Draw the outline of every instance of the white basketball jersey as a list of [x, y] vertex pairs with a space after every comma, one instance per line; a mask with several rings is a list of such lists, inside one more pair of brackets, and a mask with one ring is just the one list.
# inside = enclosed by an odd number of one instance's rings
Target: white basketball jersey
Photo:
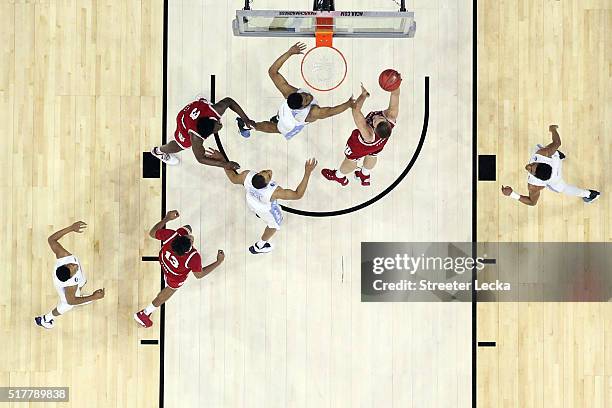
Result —
[[252, 184], [252, 179], [257, 173], [253, 171], [249, 171], [244, 181], [244, 185], [246, 192], [246, 198], [247, 204], [252, 211], [259, 213], [269, 212], [274, 201], [270, 200], [272, 195], [278, 186], [275, 181], [270, 181], [266, 187], [259, 189], [255, 188]]
[[550, 179], [546, 180], [541, 180], [529, 173], [528, 180], [528, 184], [544, 187], [548, 185], [553, 184], [560, 180], [562, 178], [561, 169], [561, 160], [559, 156], [558, 152], [555, 152], [552, 157], [548, 157], [535, 153], [531, 157], [529, 164], [534, 163], [541, 163], [550, 165], [552, 167], [552, 171]]
[[[306, 119], [313, 105], [318, 105], [318, 102], [313, 98], [309, 105], [300, 109], [291, 109], [288, 105], [287, 101], [285, 100], [279, 109], [278, 114], [279, 121], [277, 126], [280, 132], [288, 138], [290, 138], [301, 131], [307, 124]], [[297, 92], [299, 93], [311, 95], [306, 89], [298, 89]]]
[[[85, 285], [86, 281], [84, 274], [83, 269], [77, 257], [73, 255], [70, 255], [65, 257], [57, 259], [55, 265], [53, 272], [53, 279], [54, 285], [58, 291], [63, 292], [63, 288], [70, 286], [78, 286], [79, 289]], [[59, 280], [56, 275], [56, 270], [58, 267], [72, 263], [79, 265], [77, 271], [71, 278], [64, 282]]]

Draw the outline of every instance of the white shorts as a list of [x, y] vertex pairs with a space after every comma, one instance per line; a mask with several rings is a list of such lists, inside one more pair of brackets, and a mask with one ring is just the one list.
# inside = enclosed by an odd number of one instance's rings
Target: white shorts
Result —
[[282, 135], [288, 140], [289, 140], [299, 133], [305, 128], [306, 124], [298, 123], [293, 120], [285, 122], [279, 117], [279, 121], [277, 124], [277, 128]]
[[279, 230], [282, 224], [283, 220], [283, 216], [281, 208], [277, 203], [273, 203], [271, 209], [266, 212], [259, 212], [251, 209], [257, 216], [265, 222], [268, 227], [274, 229]]
[[[61, 314], [63, 314], [71, 310], [76, 306], [82, 306], [88, 304], [93, 302], [91, 301], [87, 302], [76, 305], [70, 305], [67, 301], [64, 293], [63, 288], [56, 288], [60, 299], [56, 307], [57, 311]], [[81, 288], [77, 288], [75, 295], [77, 297], [81, 296]]]

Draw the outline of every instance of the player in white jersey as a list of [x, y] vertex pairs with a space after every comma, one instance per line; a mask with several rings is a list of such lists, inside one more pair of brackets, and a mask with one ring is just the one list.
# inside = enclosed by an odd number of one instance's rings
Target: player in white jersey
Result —
[[284, 63], [293, 55], [302, 54], [306, 48], [305, 44], [298, 42], [276, 60], [271, 66], [268, 71], [270, 77], [277, 88], [286, 99], [280, 107], [276, 116], [267, 121], [246, 124], [242, 118], [236, 118], [240, 134], [244, 137], [250, 137], [249, 127], [265, 133], [281, 133], [288, 140], [303, 130], [308, 123], [336, 115], [354, 106], [355, 102], [352, 96], [344, 103], [333, 107], [320, 107], [312, 94], [304, 89], [291, 86], [279, 72]]
[[528, 179], [528, 196], [523, 196], [513, 191], [511, 187], [502, 185], [502, 193], [527, 205], [534, 207], [537, 203], [542, 189], [547, 188], [555, 192], [582, 198], [585, 203], [590, 203], [599, 198], [600, 192], [590, 189], [584, 189], [569, 185], [562, 179], [562, 162], [565, 158], [564, 154], [557, 149], [561, 146], [561, 141], [557, 129], [558, 125], [550, 125], [549, 130], [552, 135], [552, 142], [546, 146], [537, 145], [529, 163], [525, 167], [529, 174]]
[[[266, 223], [266, 227], [259, 241], [248, 248], [252, 254], [267, 253], [273, 250], [273, 246], [269, 241], [276, 231], [280, 229], [283, 221], [282, 209], [276, 200], [298, 200], [302, 198], [306, 191], [311, 174], [318, 162], [313, 158], [305, 162], [305, 170], [302, 180], [295, 189], [284, 189], [272, 180], [273, 170], [263, 170], [259, 172], [246, 170], [239, 173], [226, 169], [226, 175], [233, 184], [241, 184], [245, 187], [246, 201], [249, 208], [255, 215]], [[223, 159], [223, 155], [214, 149], [210, 151], [213, 158], [219, 160]]]
[[104, 298], [104, 288], [96, 290], [90, 296], [81, 296], [81, 290], [87, 281], [85, 277], [83, 269], [77, 257], [69, 252], [57, 241], [62, 237], [70, 232], [80, 233], [86, 228], [86, 224], [79, 220], [70, 226], [56, 232], [48, 238], [48, 242], [56, 257], [55, 265], [53, 275], [53, 282], [60, 299], [56, 307], [51, 311], [45, 315], [35, 317], [36, 324], [47, 329], [53, 328], [55, 318], [67, 312], [77, 305], [81, 305]]

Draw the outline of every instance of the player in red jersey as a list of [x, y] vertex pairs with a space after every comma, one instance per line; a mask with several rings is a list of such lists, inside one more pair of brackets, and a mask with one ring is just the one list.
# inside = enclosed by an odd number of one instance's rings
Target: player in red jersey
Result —
[[[356, 178], [360, 180], [362, 186], [370, 186], [370, 172], [375, 166], [377, 162], [377, 154], [383, 150], [395, 125], [399, 110], [399, 103], [400, 87], [390, 93], [390, 100], [388, 108], [383, 111], [372, 111], [365, 117], [361, 110], [366, 98], [370, 96], [369, 92], [361, 84], [362, 92], [356, 101], [355, 106], [352, 110], [353, 117], [357, 128], [352, 133], [347, 142], [345, 149], [345, 158], [338, 170], [325, 168], [320, 171], [327, 180], [339, 182], [343, 187], [349, 183], [347, 175], [353, 172]], [[362, 167], [358, 168], [358, 162], [363, 159]]]
[[152, 238], [162, 241], [162, 245], [159, 255], [159, 259], [164, 275], [166, 286], [146, 308], [134, 314], [134, 318], [138, 323], [147, 328], [153, 326], [150, 316], [155, 310], [169, 299], [185, 282], [191, 271], [197, 279], [203, 278], [219, 266], [224, 260], [224, 254], [222, 250], [218, 250], [216, 261], [202, 268], [200, 253], [193, 246], [194, 238], [191, 234], [191, 227], [186, 225], [176, 230], [164, 228], [166, 223], [179, 217], [179, 213], [174, 210], [168, 212], [163, 219], [153, 226], [149, 233]]
[[200, 98], [190, 103], [179, 112], [176, 119], [177, 125], [173, 140], [161, 146], [156, 146], [150, 151], [154, 156], [169, 165], [177, 165], [181, 160], [174, 154], [191, 147], [198, 162], [202, 164], [226, 168], [234, 170], [240, 168], [236, 162], [221, 162], [207, 156], [202, 142], [212, 134], [217, 132], [222, 128], [221, 117], [228, 108], [237, 113], [248, 127], [253, 126], [255, 122], [250, 119], [239, 105], [231, 98], [227, 97], [212, 105], [204, 98]]

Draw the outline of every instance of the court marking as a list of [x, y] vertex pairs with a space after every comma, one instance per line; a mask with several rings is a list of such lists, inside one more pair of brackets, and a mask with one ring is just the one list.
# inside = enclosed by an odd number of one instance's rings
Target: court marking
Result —
[[[416, 149], [411, 159], [406, 167], [394, 182], [376, 196], [362, 203], [345, 209], [329, 211], [312, 211], [297, 209], [280, 204], [281, 208], [287, 212], [297, 215], [313, 217], [327, 217], [343, 215], [358, 211], [375, 203], [387, 195], [401, 183], [415, 164], [423, 147], [427, 133], [429, 117], [429, 77], [425, 76], [425, 104], [423, 124], [420, 138]], [[216, 132], [214, 135], [218, 150], [222, 153], [225, 159], [229, 160], [221, 142], [219, 135]], [[211, 94], [214, 95], [214, 74], [211, 79]]]
[[[168, 45], [169, 7], [168, 0], [164, 0], [163, 21], [163, 36], [162, 69], [162, 122], [161, 126], [162, 138], [162, 145], [166, 144], [167, 140], [167, 134], [166, 130], [167, 126], [168, 82]], [[160, 309], [159, 350], [159, 385], [158, 389], [159, 399], [159, 408], [164, 408], [164, 369], [165, 331], [165, 304], [161, 304]], [[161, 217], [163, 218], [166, 213], [166, 183], [167, 181], [166, 164], [162, 162], [161, 193]], [[160, 290], [164, 290], [165, 284], [163, 271], [160, 264]]]

